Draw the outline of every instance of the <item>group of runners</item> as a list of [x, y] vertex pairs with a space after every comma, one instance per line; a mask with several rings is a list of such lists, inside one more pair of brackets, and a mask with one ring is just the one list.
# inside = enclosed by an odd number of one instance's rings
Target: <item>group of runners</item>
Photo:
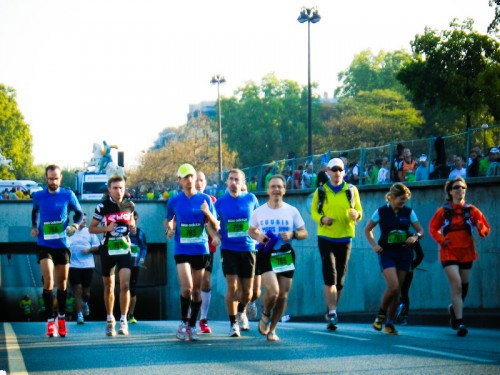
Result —
[[[259, 206], [257, 198], [246, 190], [245, 175], [240, 169], [232, 169], [227, 174], [225, 194], [217, 200], [203, 193], [206, 183], [205, 176], [188, 163], [178, 167], [177, 176], [182, 191], [168, 200], [166, 218], [164, 225], [166, 237], [174, 241], [174, 256], [180, 287], [180, 323], [175, 335], [180, 340], [198, 340], [201, 333], [210, 333], [208, 315], [211, 293], [210, 278], [215, 248], [219, 246], [227, 289], [225, 299], [230, 337], [239, 337], [241, 332], [249, 329], [248, 316], [256, 318], [255, 300], [260, 296], [261, 283], [264, 288], [263, 307], [257, 330], [269, 341], [279, 341], [276, 328], [285, 311], [295, 269], [294, 241], [306, 239], [309, 235], [298, 209], [283, 201], [287, 183], [282, 175], [274, 175], [268, 182], [266, 203]], [[345, 169], [341, 159], [334, 158], [329, 161], [326, 173], [329, 179], [313, 193], [311, 216], [318, 224], [318, 246], [322, 262], [323, 294], [327, 310], [325, 316], [328, 330], [337, 330], [338, 321], [337, 308], [342, 292], [356, 226], [363, 216], [358, 189], [344, 181]], [[33, 196], [32, 235], [38, 237], [38, 255], [44, 281], [43, 296], [46, 306], [51, 306], [54, 281], [57, 285], [58, 317], [47, 316], [47, 336], [54, 336], [56, 327], [60, 336], [66, 336], [65, 313], [66, 286], [70, 254], [67, 237], [73, 235], [84, 215], [73, 192], [60, 187], [62, 175], [59, 167], [52, 165], [46, 168], [47, 188]], [[415, 212], [405, 206], [412, 193], [402, 182], [391, 186], [386, 203], [373, 213], [364, 230], [365, 236], [379, 259], [380, 268], [387, 285], [373, 328], [391, 335], [398, 334], [394, 321], [405, 276], [411, 270], [413, 257], [412, 246], [425, 234]], [[99, 248], [105, 292], [106, 320], [106, 335], [114, 337], [116, 321], [113, 315], [115, 274], [119, 274], [120, 286], [119, 303], [121, 312], [118, 334], [128, 335], [127, 315], [130, 308], [130, 283], [134, 259], [138, 256], [129, 237], [138, 236], [134, 203], [124, 199], [126, 181], [116, 175], [108, 180], [108, 195], [96, 208], [89, 227], [89, 233], [105, 235]], [[467, 293], [472, 262], [477, 258], [472, 232], [476, 229], [481, 237], [488, 235], [490, 228], [482, 213], [475, 207], [465, 202], [466, 182], [461, 178], [456, 178], [445, 183], [446, 204], [438, 209], [430, 224], [431, 237], [441, 246], [440, 259], [449, 282], [452, 303], [449, 307], [452, 326], [460, 337], [468, 333], [463, 320], [463, 301]], [[380, 239], [375, 243], [372, 231], [377, 224], [381, 230]], [[68, 211], [74, 211], [74, 224], [69, 225]], [[196, 322], [200, 313], [199, 328]]]

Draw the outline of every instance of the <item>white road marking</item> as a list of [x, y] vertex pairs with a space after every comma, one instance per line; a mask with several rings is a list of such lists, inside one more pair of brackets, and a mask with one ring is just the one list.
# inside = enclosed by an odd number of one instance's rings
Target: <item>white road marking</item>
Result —
[[308, 331], [311, 333], [316, 334], [325, 335], [333, 337], [337, 337], [350, 339], [360, 341], [370, 341], [371, 339], [357, 337], [351, 336], [335, 333], [324, 332], [314, 331]]
[[26, 375], [28, 374], [22, 354], [15, 334], [10, 323], [4, 323], [4, 328], [9, 370], [9, 374], [14, 375]]
[[452, 353], [427, 349], [403, 345], [395, 345], [395, 347], [418, 351], [427, 353], [440, 355], [453, 358], [462, 359], [478, 362], [487, 363], [493, 363], [496, 361], [475, 357], [466, 356]]

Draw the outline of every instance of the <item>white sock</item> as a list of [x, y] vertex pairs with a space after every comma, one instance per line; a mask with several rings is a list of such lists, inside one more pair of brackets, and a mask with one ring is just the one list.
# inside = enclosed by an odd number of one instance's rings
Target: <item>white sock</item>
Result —
[[113, 321], [114, 320], [114, 316], [112, 315], [107, 315], [107, 321]]
[[336, 314], [336, 309], [332, 309], [334, 310], [329, 310], [329, 315], [333, 315]]
[[121, 321], [126, 321], [127, 319], [126, 315], [121, 315], [120, 320]]
[[201, 311], [200, 316], [200, 320], [203, 319], [207, 319], [208, 313], [209, 308], [211, 299], [211, 290], [209, 291], [203, 291], [201, 292], [202, 296], [202, 304], [200, 310]]

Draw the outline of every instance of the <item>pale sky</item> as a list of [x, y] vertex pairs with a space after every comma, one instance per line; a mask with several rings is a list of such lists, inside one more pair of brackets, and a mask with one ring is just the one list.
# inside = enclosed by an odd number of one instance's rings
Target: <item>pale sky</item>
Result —
[[134, 165], [141, 150], [147, 150], [165, 127], [185, 124], [189, 105], [217, 99], [217, 88], [209, 83], [212, 75], [222, 73], [227, 81], [221, 88], [221, 96], [232, 96], [235, 90], [249, 81], [260, 83], [263, 76], [274, 72], [279, 79], [288, 79], [307, 85], [307, 24], [298, 23], [297, 18], [302, 6], [317, 6], [322, 19], [319, 23], [311, 24], [311, 80], [319, 84], [317, 94], [327, 93], [331, 97], [338, 84], [337, 74], [348, 67], [356, 53], [369, 48], [375, 53], [403, 48], [409, 50], [411, 41], [428, 26], [438, 30], [447, 29], [452, 18], [474, 18], [476, 30], [484, 34], [494, 15], [494, 9], [488, 6], [488, 0], [424, 0], [416, 1], [394, 0], [317, 0], [311, 3], [301, 0], [254, 0], [250, 1], [226, 0], [186, 0], [180, 1], [158, 0], [0, 0], [0, 82], [17, 90], [17, 103], [33, 135], [35, 164], [56, 163], [65, 167], [82, 167], [85, 161], [90, 161], [93, 143], [105, 140], [125, 152], [126, 167]]

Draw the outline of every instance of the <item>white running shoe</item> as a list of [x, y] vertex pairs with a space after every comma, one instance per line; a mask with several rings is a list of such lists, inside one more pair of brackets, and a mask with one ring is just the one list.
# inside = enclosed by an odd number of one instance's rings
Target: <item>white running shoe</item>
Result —
[[90, 315], [90, 310], [89, 306], [87, 302], [82, 302], [82, 306], [83, 314], [86, 318], [87, 317]]
[[255, 301], [251, 302], [249, 302], [246, 308], [246, 313], [249, 320], [256, 320], [258, 315], [258, 310], [257, 305]]
[[120, 320], [120, 328], [119, 326], [118, 334], [124, 335], [128, 335], [129, 333], [128, 328], [128, 324], [127, 320]]
[[181, 322], [176, 333], [176, 335], [177, 339], [181, 340], [185, 340], [186, 338], [186, 323], [182, 322]]
[[240, 337], [240, 328], [238, 324], [239, 323], [235, 323], [231, 325], [229, 335], [231, 337]]
[[249, 331], [250, 329], [249, 322], [245, 312], [241, 313], [238, 313], [237, 317], [237, 321], [239, 324], [239, 328], [243, 331]]
[[116, 336], [116, 334], [115, 327], [116, 323], [114, 319], [111, 321], [107, 321], [106, 324], [106, 336]]
[[187, 328], [186, 326], [185, 336], [187, 340], [196, 341], [198, 341], [200, 337], [199, 338], [198, 332], [196, 326], [190, 327], [192, 326], [188, 326]]
[[84, 323], [84, 318], [82, 313], [80, 312], [78, 312], [77, 317], [77, 324], [79, 325], [83, 325]]

